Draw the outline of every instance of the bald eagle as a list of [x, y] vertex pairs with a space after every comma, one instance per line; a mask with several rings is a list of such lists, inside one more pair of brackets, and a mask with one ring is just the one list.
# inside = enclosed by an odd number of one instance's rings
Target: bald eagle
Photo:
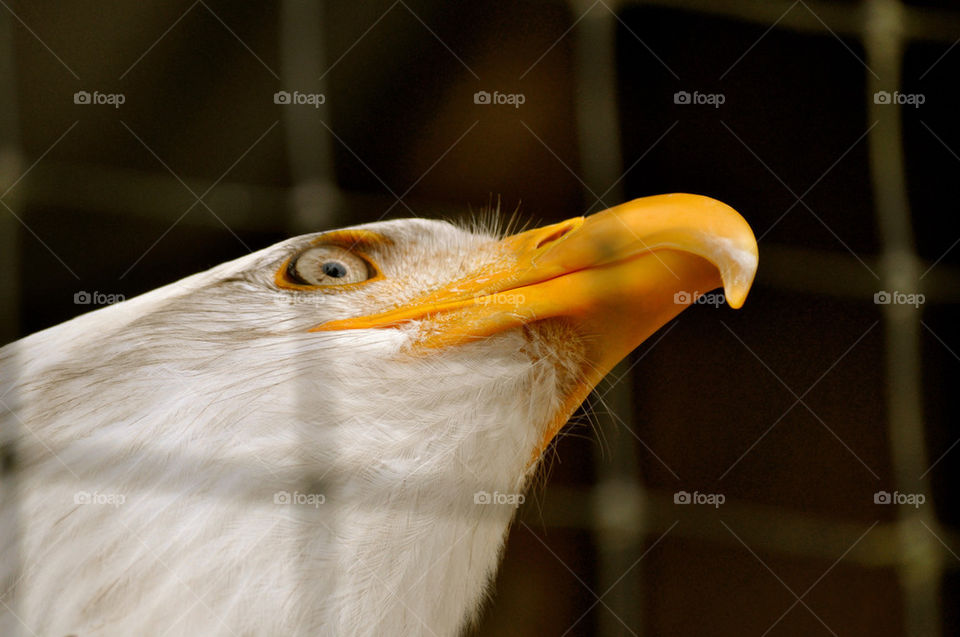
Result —
[[0, 635], [126, 635], [454, 635], [473, 618], [494, 573], [517, 503], [548, 444], [589, 392], [618, 361], [703, 293], [723, 284], [730, 306], [742, 305], [757, 268], [757, 245], [749, 226], [735, 210], [707, 197], [679, 194], [639, 199], [593, 215], [503, 237], [438, 221], [407, 218], [299, 236], [132, 299], [91, 312], [0, 348], [0, 439], [7, 459], [0, 502]]

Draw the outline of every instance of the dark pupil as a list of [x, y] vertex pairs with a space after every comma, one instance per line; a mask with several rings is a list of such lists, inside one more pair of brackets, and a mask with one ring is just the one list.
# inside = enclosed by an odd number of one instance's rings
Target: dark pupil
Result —
[[333, 261], [322, 263], [321, 269], [324, 274], [333, 278], [343, 278], [347, 273], [346, 267], [341, 263]]

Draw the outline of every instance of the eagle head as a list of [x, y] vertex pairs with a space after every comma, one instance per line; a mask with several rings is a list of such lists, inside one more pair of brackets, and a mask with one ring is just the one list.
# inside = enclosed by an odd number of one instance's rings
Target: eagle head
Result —
[[453, 635], [474, 613], [497, 564], [507, 528], [538, 461], [563, 424], [605, 374], [647, 337], [710, 289], [723, 285], [731, 307], [742, 305], [757, 268], [757, 244], [744, 218], [724, 204], [705, 197], [679, 194], [639, 199], [602, 212], [505, 237], [440, 221], [401, 219], [297, 237], [120, 304], [110, 305], [0, 349], [5, 439], [16, 451], [17, 489], [2, 502], [14, 523], [0, 546], [10, 604], [0, 626], [44, 634], [160, 634], [236, 634]]

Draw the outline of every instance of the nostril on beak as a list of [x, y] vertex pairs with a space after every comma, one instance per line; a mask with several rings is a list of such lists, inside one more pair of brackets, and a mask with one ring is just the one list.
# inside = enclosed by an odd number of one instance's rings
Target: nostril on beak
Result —
[[551, 232], [540, 239], [536, 245], [536, 250], [550, 243], [552, 243], [560, 239], [574, 229], [578, 224], [575, 219], [570, 221], [572, 222], [565, 223], [561, 226], [556, 228]]

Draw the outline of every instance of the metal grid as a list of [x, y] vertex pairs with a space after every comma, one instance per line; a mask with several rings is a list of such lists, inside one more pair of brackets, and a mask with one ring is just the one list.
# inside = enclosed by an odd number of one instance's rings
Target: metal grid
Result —
[[[622, 201], [620, 135], [617, 117], [615, 42], [619, 10], [631, 4], [665, 7], [721, 16], [778, 29], [856, 37], [866, 50], [868, 118], [879, 123], [869, 131], [870, 169], [883, 250], [877, 265], [883, 289], [921, 289], [919, 274], [930, 267], [914, 250], [905, 182], [901, 118], [897, 109], [881, 111], [872, 98], [875, 91], [899, 89], [904, 46], [911, 39], [955, 43], [960, 27], [960, 12], [913, 8], [897, 0], [877, 0], [859, 5], [781, 0], [714, 3], [709, 0], [570, 0], [577, 80], [581, 97], [576, 105], [586, 201], [593, 201], [599, 191], [612, 201]], [[0, 332], [5, 342], [17, 337], [18, 232], [30, 231], [18, 217], [28, 205], [87, 207], [164, 220], [169, 210], [158, 204], [180, 188], [166, 173], [148, 174], [49, 160], [32, 168], [29, 179], [4, 204], [6, 214], [0, 214], [0, 266], [9, 274], [1, 291]], [[622, 450], [597, 462], [598, 484], [592, 489], [560, 489], [564, 507], [548, 506], [536, 515], [549, 526], [594, 529], [600, 556], [598, 589], [605, 590], [621, 576], [624, 563], [641, 554], [644, 542], [675, 528], [672, 493], [643, 486], [632, 450]], [[334, 177], [331, 131], [311, 113], [288, 108], [283, 121], [295, 184], [291, 190], [224, 181], [210, 199], [231, 203], [217, 206], [226, 225], [241, 230], [262, 230], [267, 211], [289, 208], [289, 233], [338, 225], [348, 204], [390, 201], [380, 195], [340, 191]], [[944, 545], [960, 546], [960, 530], [941, 526], [930, 506], [920, 509], [902, 506], [896, 523], [881, 523], [844, 559], [865, 566], [896, 567], [904, 596], [907, 635], [940, 635], [939, 581], [943, 571], [959, 567]], [[929, 464], [926, 457], [920, 387], [921, 314], [893, 304], [884, 307], [886, 381], [892, 387], [886, 408], [896, 485], [908, 490]], [[725, 514], [749, 545], [760, 551], [831, 560], [861, 537], [862, 525], [742, 502], [727, 502]], [[766, 243], [763, 247], [763, 266], [769, 281], [787, 288], [858, 299], [871, 295], [878, 287], [853, 257]], [[281, 76], [290, 86], [314, 80], [325, 66], [321, 5], [286, 0], [282, 3]], [[19, 181], [27, 164], [19, 145], [10, 13], [0, 11], [0, 41], [6, 45], [0, 59], [0, 86], [5, 96], [0, 119], [0, 191]], [[960, 269], [944, 265], [921, 286], [934, 301], [949, 303], [960, 300]], [[637, 578], [610, 598], [609, 607], [640, 634], [642, 623], [637, 603], [643, 583]], [[685, 524], [672, 531], [680, 536], [741, 548], [738, 538], [710, 524]], [[628, 375], [606, 397], [619, 424], [606, 417], [605, 427], [632, 426]], [[70, 190], [57, 185], [80, 181], [99, 185], [85, 190], [89, 199], [78, 202]], [[600, 635], [619, 634], [622, 625], [601, 619]], [[808, 265], [800, 276], [783, 266], [800, 258]], [[184, 224], [217, 225], [215, 218], [197, 215]], [[204, 192], [211, 182], [186, 180], [195, 191]], [[918, 520], [932, 532], [926, 535], [915, 533]]]
[[[857, 38], [866, 50], [867, 108], [869, 120], [878, 123], [868, 133], [871, 179], [882, 246], [879, 289], [922, 290], [921, 274], [930, 267], [915, 253], [906, 182], [900, 109], [886, 109], [873, 98], [875, 92], [900, 90], [905, 43], [913, 38], [956, 42], [959, 14], [909, 7], [896, 0], [878, 0], [855, 7], [811, 2], [718, 3], [696, 0], [637, 0], [599, 6], [571, 1], [573, 15], [588, 17], [579, 24], [580, 39], [601, 56], [578, 55], [578, 80], [598, 103], [580, 105], [582, 122], [601, 122], [600, 130], [582, 131], [580, 141], [588, 185], [596, 190], [621, 178], [621, 165], [592, 166], [589, 159], [618, 144], [616, 93], [611, 77], [618, 8], [631, 4], [660, 6], [716, 14], [777, 28]], [[942, 634], [939, 587], [944, 569], [960, 567], [946, 546], [958, 540], [958, 530], [944, 528], [935, 517], [933, 506], [921, 508], [899, 506], [898, 521], [873, 528], [871, 542], [861, 550], [852, 550], [846, 559], [872, 566], [887, 564], [897, 569], [903, 594], [906, 634], [913, 636]], [[923, 476], [920, 491], [930, 494], [922, 405], [920, 350], [921, 314], [904, 305], [883, 305], [887, 385], [897, 389], [887, 393], [887, 416], [896, 489], [906, 492], [917, 487], [914, 476]], [[861, 526], [736, 503], [724, 512], [736, 529], [745, 529], [746, 544], [771, 552], [795, 553], [830, 560], [863, 537]], [[679, 535], [689, 534], [740, 549], [741, 539], [707, 524], [674, 526], [671, 494], [651, 492], [642, 485], [631, 454], [614, 453], [601, 473], [598, 491], [616, 487], [621, 497], [604, 501], [607, 506], [619, 501], [629, 508], [645, 502], [647, 517], [641, 531], [656, 538], [670, 530]], [[816, 270], [800, 287], [824, 294], [867, 298], [876, 287], [851, 256], [834, 257], [829, 266], [809, 259], [765, 244], [762, 249], [765, 270], [776, 270], [782, 259], [802, 258]], [[601, 564], [599, 590], [614, 586], [623, 568], [622, 554], [642, 555], [642, 539], [623, 528], [631, 547], [601, 548], [600, 556], [612, 558]], [[630, 521], [641, 518], [632, 510], [619, 515], [597, 514], [592, 521], [600, 528], [599, 541], [603, 544], [607, 519]], [[960, 272], [943, 272], [947, 288], [960, 289]], [[867, 283], [839, 291], [831, 280], [863, 280]], [[630, 600], [618, 597], [612, 611], [630, 613]], [[616, 624], [602, 624], [601, 635], [619, 634]], [[617, 394], [625, 393], [631, 382], [615, 385]], [[836, 260], [850, 276], [837, 277]], [[637, 493], [623, 498], [625, 484]], [[917, 532], [918, 521], [930, 531], [926, 534]], [[765, 535], [770, 528], [781, 529], [775, 536]], [[618, 413], [631, 415], [631, 409], [619, 409]]]

